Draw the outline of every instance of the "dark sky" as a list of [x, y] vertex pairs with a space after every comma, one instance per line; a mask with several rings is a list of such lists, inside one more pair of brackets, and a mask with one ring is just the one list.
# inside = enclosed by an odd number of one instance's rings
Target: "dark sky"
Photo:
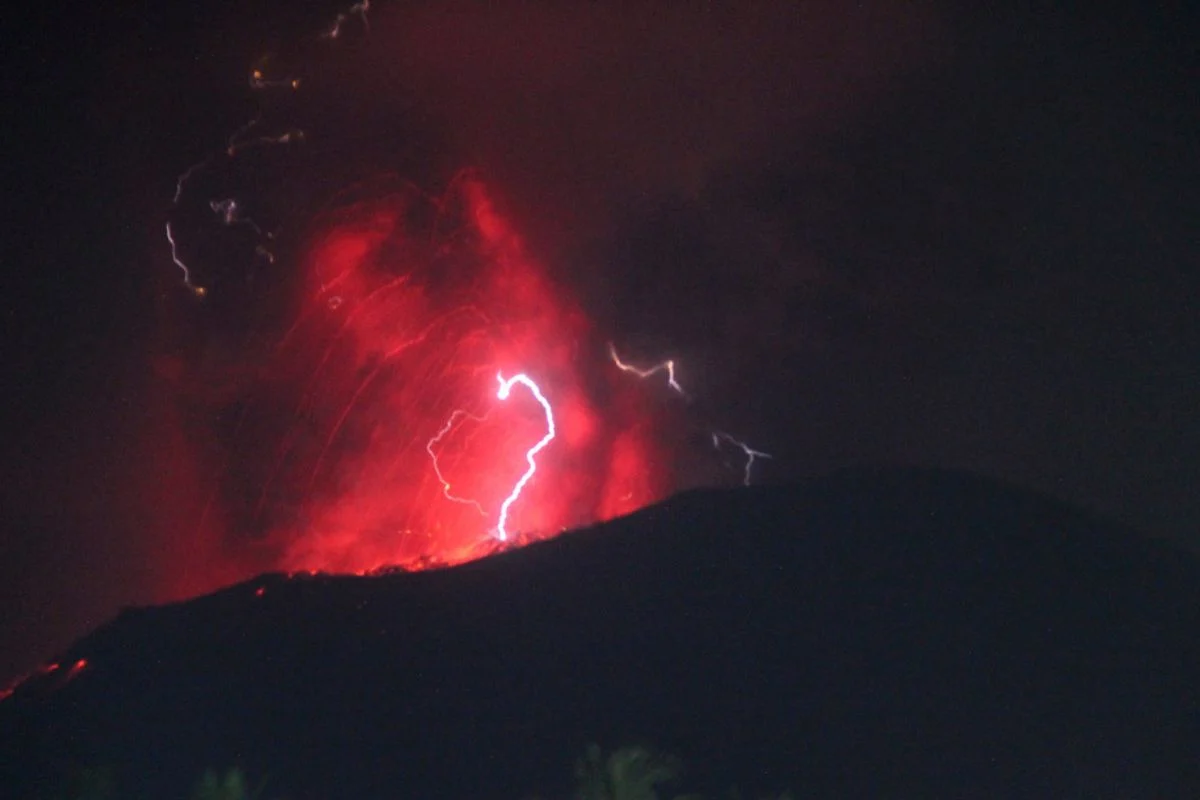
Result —
[[[499, 13], [475, 4], [379, 4], [369, 39], [347, 39], [337, 59], [301, 48], [289, 57], [322, 75], [306, 120], [355, 156], [341, 171], [421, 166], [426, 181], [469, 161], [499, 184], [531, 245], [598, 319], [645, 352], [674, 356], [708, 413], [776, 455], [767, 477], [782, 481], [865, 461], [957, 467], [1009, 479], [1141, 529], [1200, 547], [1200, 321], [1196, 212], [1200, 207], [1200, 105], [1194, 18], [1170, 10], [990, 15], [947, 4], [759, 3], [750, 10], [687, 12], [619, 5], [524, 4]], [[174, 541], [196, 505], [185, 474], [149, 475], [167, 401], [153, 390], [156, 358], [180, 335], [171, 318], [184, 303], [161, 233], [176, 176], [255, 112], [256, 102], [244, 88], [248, 64], [327, 23], [338, 6], [213, 3], [183, 9], [148, 3], [124, 3], [74, 17], [35, 5], [10, 40], [3, 73], [6, 142], [3, 323], [4, 429], [0, 444], [0, 674], [8, 675], [110, 617], [120, 605], [159, 600], [179, 569]]]

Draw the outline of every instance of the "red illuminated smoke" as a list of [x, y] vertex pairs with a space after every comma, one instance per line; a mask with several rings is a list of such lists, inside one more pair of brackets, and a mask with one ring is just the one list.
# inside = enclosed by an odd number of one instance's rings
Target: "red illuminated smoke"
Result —
[[[301, 288], [287, 328], [256, 385], [238, 429], [234, 464], [239, 476], [222, 492], [230, 521], [263, 531], [282, 569], [362, 572], [384, 567], [460, 562], [493, 551], [500, 507], [529, 466], [525, 454], [546, 435], [546, 419], [533, 394], [518, 388], [505, 402], [497, 399], [497, 376], [524, 373], [539, 386], [554, 409], [558, 435], [537, 456], [537, 471], [509, 510], [507, 529], [526, 539], [622, 514], [661, 498], [672, 488], [654, 417], [645, 404], [645, 388], [613, 367], [602, 340], [574, 300], [546, 278], [477, 178], [461, 175], [444, 197], [431, 198], [406, 185], [342, 203], [319, 218], [302, 260]], [[444, 485], [429, 455], [435, 452]]]

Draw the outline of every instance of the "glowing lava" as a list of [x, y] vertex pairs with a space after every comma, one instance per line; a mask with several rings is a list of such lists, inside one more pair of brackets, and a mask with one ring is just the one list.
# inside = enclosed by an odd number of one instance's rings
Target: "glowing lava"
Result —
[[7, 686], [0, 690], [0, 702], [4, 701], [18, 692], [28, 687], [39, 685], [42, 690], [49, 691], [57, 690], [75, 678], [88, 667], [89, 663], [87, 659], [83, 658], [75, 661], [68, 669], [64, 671], [61, 664], [56, 662], [45, 664], [30, 672], [18, 677]]

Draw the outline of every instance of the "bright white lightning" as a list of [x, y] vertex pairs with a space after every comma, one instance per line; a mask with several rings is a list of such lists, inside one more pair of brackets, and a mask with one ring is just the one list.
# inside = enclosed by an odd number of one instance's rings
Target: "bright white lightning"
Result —
[[195, 285], [192, 283], [190, 270], [186, 264], [179, 256], [177, 243], [175, 239], [170, 221], [165, 224], [165, 229], [166, 237], [169, 243], [172, 261], [182, 271], [184, 285], [198, 297], [205, 297], [206, 291], [204, 287]]
[[641, 369], [628, 364], [622, 361], [616, 351], [615, 345], [610, 342], [608, 348], [611, 359], [618, 368], [625, 372], [631, 373], [642, 379], [648, 378], [657, 373], [665, 371], [668, 379], [667, 383], [675, 391], [682, 396], [687, 397], [686, 393], [676, 379], [675, 374], [675, 360], [668, 360], [647, 369]]
[[543, 408], [547, 425], [547, 434], [525, 454], [528, 468], [519, 480], [510, 494], [501, 505], [496, 531], [499, 541], [505, 541], [508, 535], [506, 528], [509, 510], [536, 471], [535, 456], [555, 438], [556, 432], [553, 412], [550, 404], [534, 381], [522, 373], [506, 380], [499, 372], [497, 378], [500, 384], [496, 397], [503, 402], [507, 400], [514, 385], [519, 383], [527, 388]]

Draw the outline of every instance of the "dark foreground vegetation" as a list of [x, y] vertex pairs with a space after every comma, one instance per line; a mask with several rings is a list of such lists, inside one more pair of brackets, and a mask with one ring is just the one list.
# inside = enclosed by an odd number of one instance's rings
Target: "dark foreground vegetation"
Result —
[[[670, 792], [669, 787], [679, 784], [685, 775], [682, 762], [675, 758], [643, 746], [627, 746], [605, 755], [598, 745], [590, 745], [574, 767], [575, 786], [570, 796], [575, 800], [656, 800], [670, 798], [677, 800], [705, 800], [705, 795], [693, 792], [683, 794]], [[189, 797], [194, 800], [284, 800], [285, 795], [273, 794], [266, 779], [253, 786], [240, 769], [234, 768], [222, 773], [209, 769], [194, 786]], [[63, 786], [45, 796], [54, 800], [118, 800], [122, 795], [110, 771], [102, 769], [83, 769], [69, 776]], [[729, 800], [746, 800], [737, 787], [731, 787], [723, 797]], [[761, 797], [754, 800], [791, 800], [792, 796], [787, 792]], [[535, 795], [523, 800], [544, 800]]]

